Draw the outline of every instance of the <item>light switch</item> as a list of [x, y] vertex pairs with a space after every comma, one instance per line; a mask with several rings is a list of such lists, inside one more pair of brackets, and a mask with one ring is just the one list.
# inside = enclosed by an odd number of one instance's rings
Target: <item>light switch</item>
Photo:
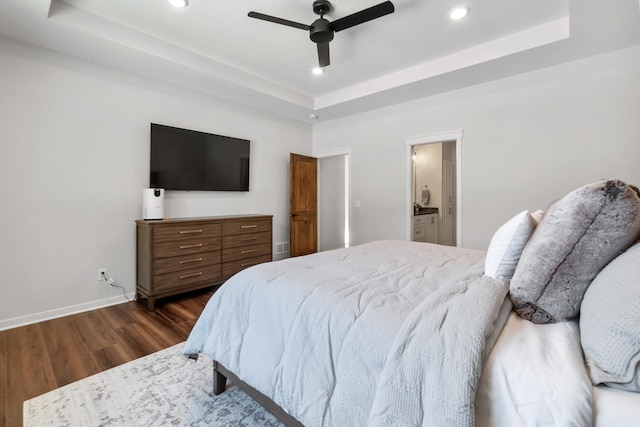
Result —
[[361, 206], [361, 201], [359, 200], [354, 200], [353, 204], [354, 208], [360, 208]]

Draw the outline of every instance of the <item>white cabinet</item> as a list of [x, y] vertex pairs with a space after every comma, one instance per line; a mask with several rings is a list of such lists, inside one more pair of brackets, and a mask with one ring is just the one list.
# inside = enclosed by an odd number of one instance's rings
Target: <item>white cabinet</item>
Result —
[[438, 214], [427, 214], [423, 215], [415, 215], [413, 218], [412, 237], [412, 241], [434, 243], [438, 243], [438, 233], [439, 225]]
[[439, 243], [439, 214], [429, 214], [425, 215], [426, 219], [425, 236], [425, 241], [431, 243]]
[[412, 241], [422, 242], [426, 242], [426, 220], [425, 215], [417, 215], [413, 217], [412, 232]]

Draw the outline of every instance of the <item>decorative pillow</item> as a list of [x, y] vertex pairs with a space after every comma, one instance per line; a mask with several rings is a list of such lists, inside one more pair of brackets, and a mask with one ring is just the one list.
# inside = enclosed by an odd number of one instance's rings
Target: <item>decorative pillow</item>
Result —
[[598, 274], [589, 287], [582, 302], [580, 322], [581, 340], [591, 379], [594, 384], [605, 383], [611, 387], [640, 392], [640, 242], [612, 261]]
[[536, 211], [532, 213], [531, 212], [531, 216], [537, 226], [541, 221], [545, 214], [545, 212], [544, 211], [539, 209], [539, 210]]
[[619, 180], [603, 180], [576, 189], [551, 205], [524, 249], [510, 285], [510, 292], [515, 311], [522, 317], [535, 323], [549, 323], [574, 318], [579, 312], [581, 302], [587, 287], [600, 270], [616, 256], [637, 240], [640, 233], [640, 199], [638, 189]]
[[501, 277], [511, 279], [514, 273], [515, 269], [524, 247], [534, 230], [536, 225], [528, 210], [525, 210], [512, 218], [500, 227], [493, 236], [489, 245], [485, 261], [485, 274], [493, 278]]

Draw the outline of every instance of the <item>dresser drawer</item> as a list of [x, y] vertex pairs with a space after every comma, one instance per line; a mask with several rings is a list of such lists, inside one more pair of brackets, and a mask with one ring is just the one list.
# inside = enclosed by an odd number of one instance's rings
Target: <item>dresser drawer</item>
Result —
[[219, 280], [221, 276], [221, 265], [219, 264], [204, 266], [201, 268], [191, 269], [177, 272], [173, 272], [154, 276], [154, 293], [160, 293], [176, 289], [180, 289], [190, 285], [202, 282], [207, 283], [212, 283]]
[[222, 232], [223, 236], [233, 235], [238, 234], [244, 234], [266, 232], [271, 232], [271, 221], [267, 219], [257, 219], [253, 220], [233, 221], [227, 222], [222, 225]]
[[231, 248], [224, 248], [222, 252], [222, 262], [224, 263], [237, 260], [246, 259], [263, 256], [271, 254], [271, 242], [263, 244], [243, 247]]
[[253, 246], [263, 244], [271, 243], [271, 232], [264, 232], [262, 233], [240, 234], [235, 234], [222, 237], [222, 244], [223, 248], [232, 248], [248, 246]]
[[154, 227], [153, 234], [154, 242], [157, 243], [171, 241], [177, 241], [197, 239], [199, 238], [206, 239], [220, 237], [222, 228], [221, 224], [182, 224], [160, 227]]
[[205, 252], [175, 257], [161, 258], [154, 261], [154, 274], [156, 275], [196, 268], [203, 268], [208, 265], [217, 264], [221, 263], [221, 255], [220, 251], [215, 251], [211, 252]]
[[263, 263], [272, 261], [271, 254], [253, 258], [240, 260], [222, 263], [222, 274], [224, 278], [230, 277], [242, 270], [255, 265]]
[[156, 243], [153, 250], [155, 259], [200, 253], [220, 250], [221, 246], [221, 240], [220, 236], [215, 238], [206, 239], [198, 239], [163, 242], [161, 243]]

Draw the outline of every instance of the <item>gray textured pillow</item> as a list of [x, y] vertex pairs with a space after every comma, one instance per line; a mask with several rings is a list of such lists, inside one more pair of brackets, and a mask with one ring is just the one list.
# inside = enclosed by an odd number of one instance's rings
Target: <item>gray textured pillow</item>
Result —
[[640, 199], [638, 189], [619, 180], [602, 180], [577, 189], [552, 204], [524, 248], [510, 286], [510, 292], [515, 311], [522, 317], [535, 323], [550, 323], [573, 318], [578, 314], [585, 291], [593, 279], [604, 266], [633, 243], [640, 236]]
[[640, 392], [640, 242], [609, 263], [596, 277], [588, 288], [581, 306], [580, 324], [581, 340], [591, 379], [594, 384], [605, 383], [611, 387]]

